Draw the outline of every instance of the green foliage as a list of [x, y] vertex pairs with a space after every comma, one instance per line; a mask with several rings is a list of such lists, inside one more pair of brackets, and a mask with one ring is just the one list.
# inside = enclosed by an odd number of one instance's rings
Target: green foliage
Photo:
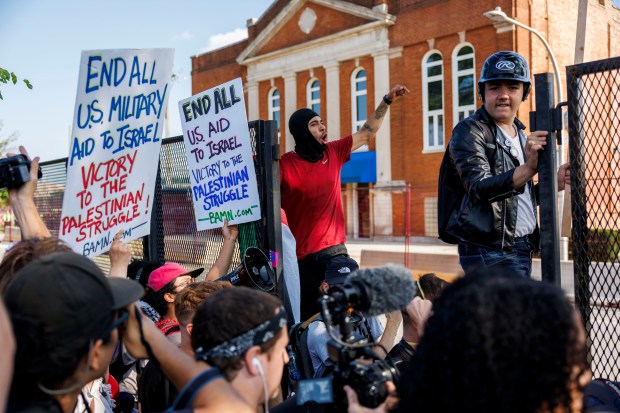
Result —
[[591, 261], [596, 262], [617, 262], [620, 257], [620, 231], [609, 229], [590, 229], [589, 232], [587, 246], [588, 244], [588, 256]]
[[[14, 72], [10, 72], [4, 68], [0, 67], [0, 83], [5, 84], [9, 83], [10, 82], [14, 84], [14, 85], [17, 83], [18, 79]], [[22, 79], [23, 82], [29, 90], [33, 88], [33, 86], [28, 79]], [[0, 100], [4, 100], [2, 95], [1, 90], [0, 91]]]
[[5, 187], [4, 189], [0, 190], [0, 208], [5, 208], [9, 206], [9, 196], [8, 191]]

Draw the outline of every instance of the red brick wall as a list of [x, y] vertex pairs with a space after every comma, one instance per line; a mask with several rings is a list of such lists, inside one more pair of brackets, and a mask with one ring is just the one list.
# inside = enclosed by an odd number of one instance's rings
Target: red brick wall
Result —
[[[330, 9], [314, 3], [308, 3], [299, 9], [274, 37], [261, 49], [260, 53], [263, 54], [331, 35], [350, 28], [359, 26], [371, 22], [368, 20], [364, 19]], [[298, 25], [299, 19], [304, 10], [309, 7], [314, 11], [317, 17], [315, 25], [311, 32], [308, 34], [303, 33]]]

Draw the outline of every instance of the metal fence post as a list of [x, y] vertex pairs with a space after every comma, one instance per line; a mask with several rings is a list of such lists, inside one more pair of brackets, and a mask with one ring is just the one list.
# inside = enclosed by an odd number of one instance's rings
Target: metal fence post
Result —
[[163, 263], [165, 259], [165, 246], [163, 222], [162, 188], [161, 177], [161, 161], [158, 161], [157, 173], [153, 199], [150, 226], [150, 231], [149, 235], [143, 238], [143, 249], [144, 259], [150, 261], [155, 261]]
[[567, 82], [568, 118], [570, 171], [571, 175], [571, 193], [572, 199], [571, 206], [572, 226], [571, 236], [573, 243], [573, 260], [575, 304], [582, 317], [587, 337], [586, 343], [588, 363], [592, 366], [592, 330], [593, 332], [590, 282], [590, 268], [591, 264], [589, 250], [589, 232], [587, 216], [589, 211], [587, 193], [588, 182], [585, 171], [588, 163], [587, 147], [582, 119], [584, 109], [580, 90], [581, 76], [579, 69], [574, 66], [567, 68], [566, 75]]
[[548, 131], [547, 144], [544, 150], [539, 153], [538, 167], [540, 210], [541, 257], [541, 272], [543, 280], [559, 286], [561, 281], [559, 239], [557, 219], [557, 195], [556, 136], [554, 122], [554, 79], [551, 73], [535, 74], [536, 111], [530, 113], [530, 131]]

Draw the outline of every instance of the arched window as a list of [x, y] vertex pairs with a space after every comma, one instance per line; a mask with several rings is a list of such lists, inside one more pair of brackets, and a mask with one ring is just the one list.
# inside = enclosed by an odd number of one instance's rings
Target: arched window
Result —
[[307, 107], [311, 109], [315, 112], [320, 115], [321, 114], [320, 109], [320, 82], [316, 79], [311, 79], [307, 85], [307, 94], [306, 92], [307, 100]]
[[268, 95], [268, 100], [269, 120], [275, 120], [277, 123], [277, 127], [278, 133], [280, 130], [280, 94], [278, 88], [273, 88]]
[[366, 71], [362, 68], [358, 68], [352, 73], [351, 80], [352, 112], [352, 126], [353, 132], [358, 131], [364, 124], [367, 119], [367, 82]]
[[455, 48], [452, 55], [453, 91], [453, 122], [455, 126], [459, 121], [464, 119], [475, 112], [476, 108], [476, 103], [475, 96], [476, 92], [475, 67], [475, 55], [473, 46], [468, 43], [462, 43]]
[[436, 151], [444, 149], [444, 111], [443, 98], [444, 94], [443, 87], [443, 59], [441, 55], [436, 49], [428, 52], [422, 60], [422, 80], [423, 102], [423, 118], [424, 151]]

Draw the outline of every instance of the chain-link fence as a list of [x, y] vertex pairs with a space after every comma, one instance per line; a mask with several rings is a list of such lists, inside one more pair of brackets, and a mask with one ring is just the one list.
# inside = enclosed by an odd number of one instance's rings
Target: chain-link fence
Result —
[[585, 322], [588, 339], [588, 354], [594, 376], [620, 380], [620, 336], [618, 329], [620, 322], [620, 311], [618, 307], [620, 296], [620, 205], [618, 201], [620, 197], [620, 74], [620, 57], [572, 66], [567, 68], [570, 163], [571, 167], [572, 217], [572, 241], [575, 281], [575, 300]]
[[[150, 235], [130, 243], [134, 258], [163, 262], [177, 262], [189, 269], [201, 267], [209, 268], [218, 256], [223, 240], [220, 229], [198, 231], [196, 227], [191, 194], [190, 179], [182, 136], [162, 140], [157, 181], [155, 188]], [[240, 225], [238, 241], [233, 258], [231, 269], [240, 264], [240, 252], [251, 246], [260, 247], [267, 255], [278, 256], [277, 251], [281, 251], [281, 244], [273, 239], [278, 231], [271, 227], [279, 223], [279, 203], [277, 207], [277, 217], [274, 217], [273, 197], [272, 146], [277, 144], [277, 138], [273, 132], [271, 122], [255, 121], [249, 123], [255, 166], [260, 189], [259, 193], [263, 218], [258, 221]], [[35, 196], [35, 201], [40, 214], [54, 236], [58, 235], [67, 170], [67, 158], [41, 163], [43, 177], [40, 181]], [[106, 272], [109, 268], [109, 260], [107, 252], [95, 258], [95, 262]], [[281, 265], [273, 265], [278, 269]]]

